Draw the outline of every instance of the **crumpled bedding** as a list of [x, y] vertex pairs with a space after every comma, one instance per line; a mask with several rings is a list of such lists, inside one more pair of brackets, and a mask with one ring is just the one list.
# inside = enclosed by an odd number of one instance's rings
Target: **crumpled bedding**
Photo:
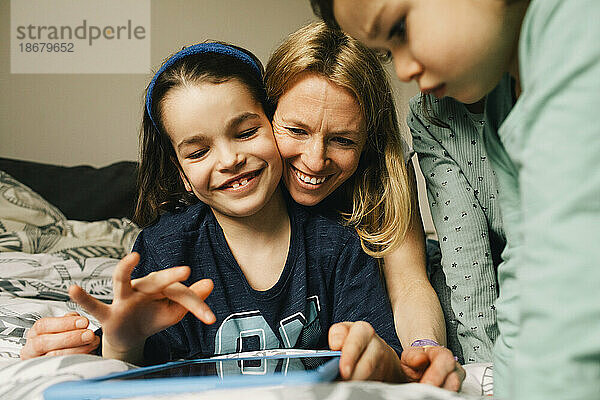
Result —
[[15, 180], [9, 175], [0, 170], [0, 359], [18, 358], [20, 349], [24, 345], [26, 332], [36, 320], [44, 316], [60, 316], [69, 311], [78, 311], [92, 320], [92, 327], [97, 327], [97, 322], [69, 299], [67, 292], [70, 285], [77, 284], [99, 299], [109, 302], [112, 298], [112, 272], [119, 259], [129, 252], [140, 229], [126, 218], [93, 222], [69, 221], [60, 211], [26, 186]]

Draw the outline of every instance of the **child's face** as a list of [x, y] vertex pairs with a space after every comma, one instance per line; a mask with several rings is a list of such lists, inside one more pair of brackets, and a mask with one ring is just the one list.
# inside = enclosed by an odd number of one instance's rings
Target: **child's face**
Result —
[[271, 197], [281, 179], [282, 163], [274, 139], [271, 126], [260, 103], [253, 98], [243, 83], [234, 79], [220, 84], [202, 83], [172, 89], [165, 98], [163, 104], [163, 120], [179, 162], [186, 190], [191, 191], [203, 202], [212, 208], [214, 212], [233, 217], [243, 217], [252, 215], [261, 210]]
[[311, 206], [319, 203], [353, 175], [357, 168], [366, 140], [365, 123], [358, 103], [352, 93], [319, 75], [309, 73], [301, 75], [284, 93], [279, 99], [273, 119], [273, 126], [278, 146], [284, 162], [283, 180], [289, 192], [296, 202], [305, 205]]
[[504, 72], [508, 71], [515, 55], [520, 19], [513, 18], [503, 0], [334, 0], [334, 9], [336, 20], [347, 33], [373, 48], [389, 50], [393, 57], [396, 75], [405, 82], [416, 80], [422, 92], [430, 92], [438, 97], [449, 96], [466, 103], [476, 102], [494, 88]]

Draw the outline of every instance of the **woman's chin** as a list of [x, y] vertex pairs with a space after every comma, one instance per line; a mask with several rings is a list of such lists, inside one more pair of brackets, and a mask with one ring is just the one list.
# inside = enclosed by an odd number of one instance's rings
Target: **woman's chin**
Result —
[[311, 207], [309, 206], [314, 206], [320, 203], [327, 196], [318, 193], [310, 194], [297, 190], [288, 187], [289, 192], [295, 202], [301, 205]]

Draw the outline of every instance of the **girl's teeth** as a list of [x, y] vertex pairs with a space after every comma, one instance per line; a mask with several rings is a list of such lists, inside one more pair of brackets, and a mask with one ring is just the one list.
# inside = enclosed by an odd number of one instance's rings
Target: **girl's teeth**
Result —
[[314, 177], [310, 179], [310, 183], [312, 184], [316, 184], [317, 183], [317, 179]]
[[248, 183], [248, 179], [246, 178], [245, 178], [240, 181], [241, 182], [236, 182], [232, 184], [232, 188], [235, 189], [239, 188], [240, 186], [244, 186]]

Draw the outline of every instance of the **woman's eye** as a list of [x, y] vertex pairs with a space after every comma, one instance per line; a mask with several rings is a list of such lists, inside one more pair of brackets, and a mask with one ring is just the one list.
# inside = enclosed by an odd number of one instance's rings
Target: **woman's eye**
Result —
[[294, 134], [297, 135], [305, 135], [306, 133], [307, 132], [303, 129], [299, 128], [295, 128], [289, 127], [288, 130]]
[[257, 132], [259, 128], [257, 127], [241, 132], [238, 136], [238, 138], [243, 139], [248, 138], [252, 136]]
[[394, 38], [397, 38], [402, 40], [406, 40], [406, 19], [407, 18], [403, 17], [395, 23], [390, 30], [388, 37], [388, 41]]
[[332, 141], [344, 146], [350, 146], [354, 144], [354, 141], [350, 139], [343, 137], [334, 137], [336, 138], [332, 138]]
[[208, 151], [208, 149], [202, 149], [192, 153], [185, 158], [192, 159], [197, 159], [203, 157]]

